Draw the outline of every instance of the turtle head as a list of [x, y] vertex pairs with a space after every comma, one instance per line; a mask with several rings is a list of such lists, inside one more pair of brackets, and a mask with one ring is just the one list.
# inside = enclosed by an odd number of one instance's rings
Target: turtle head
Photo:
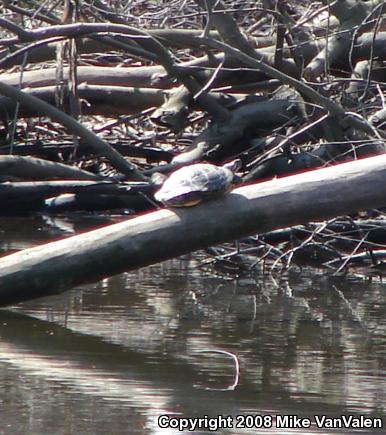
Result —
[[230, 161], [223, 165], [223, 167], [228, 169], [235, 173], [236, 172], [242, 167], [242, 163], [241, 159], [237, 159]]
[[223, 165], [223, 167], [228, 169], [233, 172], [234, 176], [233, 174], [232, 184], [237, 184], [241, 183], [242, 179], [239, 175], [236, 175], [236, 173], [242, 166], [242, 162], [240, 159], [236, 159], [234, 160], [229, 162]]
[[166, 175], [159, 172], [156, 172], [151, 175], [150, 183], [154, 186], [157, 187], [163, 186], [162, 185], [165, 181], [167, 177]]

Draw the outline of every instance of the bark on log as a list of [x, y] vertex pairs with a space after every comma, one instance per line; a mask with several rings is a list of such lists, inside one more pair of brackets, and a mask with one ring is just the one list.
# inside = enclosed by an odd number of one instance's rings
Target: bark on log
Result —
[[262, 183], [240, 187], [221, 198], [189, 209], [169, 210], [165, 209], [143, 215], [130, 220], [59, 241], [25, 250], [0, 259], [0, 306], [9, 305], [20, 301], [62, 292], [74, 286], [93, 281], [121, 272], [138, 268], [199, 249], [252, 234], [354, 212], [359, 210], [385, 206], [386, 202], [386, 154]]

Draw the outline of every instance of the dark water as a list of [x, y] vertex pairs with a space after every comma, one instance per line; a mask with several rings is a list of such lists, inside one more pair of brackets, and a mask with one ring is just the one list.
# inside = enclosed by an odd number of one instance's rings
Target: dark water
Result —
[[[230, 416], [233, 428], [221, 429], [217, 433], [276, 434], [323, 434], [356, 433], [357, 429], [309, 428], [278, 428], [276, 416], [296, 415], [314, 422], [314, 414], [338, 418], [341, 414], [383, 419], [383, 428], [363, 429], [362, 433], [386, 433], [386, 287], [380, 279], [357, 276], [334, 278], [313, 270], [296, 271], [283, 275], [272, 276], [259, 274], [253, 277], [234, 279], [219, 276], [199, 268], [200, 256], [196, 254], [111, 278], [96, 284], [75, 289], [62, 295], [28, 302], [0, 312], [0, 434], [173, 434], [190, 432], [158, 427], [158, 416], [166, 414], [172, 417]], [[37, 218], [0, 220], [0, 248], [2, 252], [19, 249], [103, 224], [103, 220], [92, 218], [75, 221]], [[252, 415], [253, 419], [237, 419], [237, 415]], [[253, 428], [235, 428], [237, 422]], [[194, 433], [206, 433], [205, 429], [197, 429]]]

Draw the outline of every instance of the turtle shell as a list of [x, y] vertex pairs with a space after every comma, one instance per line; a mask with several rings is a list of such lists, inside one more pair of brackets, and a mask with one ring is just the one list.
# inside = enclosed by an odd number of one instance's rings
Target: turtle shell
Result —
[[156, 200], [163, 203], [168, 206], [177, 207], [183, 207], [192, 206], [206, 199], [220, 195], [230, 189], [234, 176], [233, 172], [229, 168], [204, 163], [200, 163], [183, 167], [172, 173], [166, 180], [159, 191], [156, 192], [154, 196]]

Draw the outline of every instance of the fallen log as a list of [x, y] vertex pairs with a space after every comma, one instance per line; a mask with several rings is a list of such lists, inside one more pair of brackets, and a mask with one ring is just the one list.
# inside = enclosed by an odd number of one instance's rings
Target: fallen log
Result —
[[6, 182], [0, 183], [0, 202], [12, 200], [16, 202], [20, 201], [24, 198], [38, 198], [43, 199], [64, 193], [77, 193], [79, 190], [84, 189], [96, 188], [104, 193], [118, 192], [119, 188], [116, 184], [107, 182], [99, 182], [91, 180], [56, 180], [54, 181], [19, 182]]
[[79, 168], [75, 166], [66, 165], [58, 162], [53, 162], [29, 156], [0, 155], [0, 178], [4, 179], [8, 176], [11, 178], [17, 178], [27, 180], [51, 180], [55, 179], [68, 180], [101, 180], [102, 177]]
[[173, 210], [163, 209], [93, 231], [12, 254], [0, 259], [0, 305], [4, 306], [21, 301], [59, 293], [77, 285], [98, 280], [111, 275], [138, 268], [209, 246], [257, 233], [299, 224], [386, 205], [386, 154], [313, 171], [238, 188], [223, 197], [192, 208]]
[[45, 213], [85, 210], [91, 211], [102, 210], [125, 209], [126, 213], [147, 210], [154, 207], [154, 203], [151, 199], [155, 187], [148, 183], [134, 182], [119, 183], [106, 181], [101, 182], [80, 180], [60, 180], [58, 181], [16, 182], [6, 182], [0, 183], [0, 216], [12, 216], [39, 211]]
[[[112, 117], [119, 115], [135, 114], [152, 107], [161, 105], [164, 100], [165, 92], [159, 89], [122, 87], [118, 86], [103, 86], [91, 85], [83, 83], [78, 86], [78, 94], [82, 103], [81, 107], [83, 115], [103, 115]], [[35, 117], [40, 115], [37, 107], [31, 106], [21, 105], [19, 110], [19, 105], [14, 98], [0, 96], [0, 119], [4, 121], [13, 117], [17, 107], [19, 117]], [[56, 107], [55, 95], [56, 89], [55, 86], [40, 87], [25, 89], [24, 92], [42, 100]], [[64, 107], [67, 108], [69, 104], [69, 90], [66, 86], [63, 90]]]

